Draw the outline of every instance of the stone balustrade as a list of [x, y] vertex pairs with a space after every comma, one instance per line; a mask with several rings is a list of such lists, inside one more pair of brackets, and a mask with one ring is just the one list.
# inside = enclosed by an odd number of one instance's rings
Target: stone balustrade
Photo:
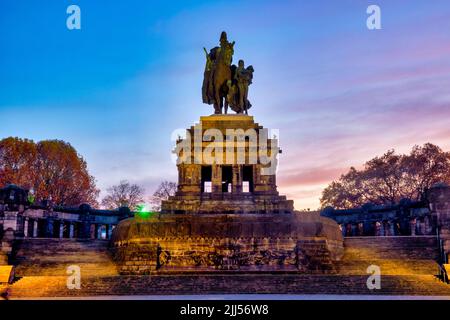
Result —
[[347, 237], [354, 236], [403, 236], [426, 235], [432, 235], [436, 234], [436, 219], [426, 202], [408, 202], [410, 203], [390, 206], [367, 206], [358, 209], [342, 210], [336, 210], [329, 208], [323, 210], [321, 214], [335, 220], [339, 225], [343, 236]]
[[134, 214], [128, 210], [102, 210], [94, 209], [85, 204], [78, 207], [59, 207], [52, 204], [51, 201], [45, 201], [36, 205], [32, 205], [28, 200], [28, 191], [13, 185], [10, 185], [0, 190], [0, 265], [7, 263], [8, 256], [11, 252], [13, 246], [14, 240], [26, 238], [85, 239], [100, 239], [109, 240], [112, 236], [112, 232], [120, 220], [130, 217]]
[[5, 211], [1, 212], [3, 221], [1, 229], [4, 231], [13, 230], [15, 237], [32, 238], [66, 238], [70, 239], [74, 238], [91, 239], [110, 239], [113, 231], [115, 227], [122, 218], [115, 212], [109, 214], [106, 211], [101, 214], [94, 214], [89, 216], [89, 220], [84, 218], [82, 213], [76, 213], [60, 211], [49, 211], [42, 209], [28, 208], [23, 211]]

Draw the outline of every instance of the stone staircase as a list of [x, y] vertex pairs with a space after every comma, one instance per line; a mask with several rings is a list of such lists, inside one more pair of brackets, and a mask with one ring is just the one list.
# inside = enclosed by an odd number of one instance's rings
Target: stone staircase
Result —
[[[426, 237], [385, 237], [345, 238], [345, 255], [338, 265], [339, 274], [298, 274], [286, 273], [272, 274], [268, 273], [238, 274], [234, 273], [222, 274], [193, 274], [134, 276], [118, 275], [107, 251], [107, 243], [103, 241], [54, 240], [56, 244], [48, 240], [34, 239], [28, 242], [24, 240], [18, 248], [15, 259], [19, 264], [17, 269], [21, 278], [10, 286], [12, 298], [53, 297], [79, 297], [121, 295], [181, 295], [204, 294], [289, 294], [378, 295], [421, 295], [450, 296], [450, 286], [441, 282], [436, 279], [437, 267], [435, 260], [438, 254], [436, 238]], [[81, 289], [68, 289], [66, 284], [67, 278], [64, 265], [76, 264], [81, 266]], [[366, 269], [371, 263], [381, 267], [381, 290], [368, 290], [366, 283], [368, 276]]]
[[109, 276], [118, 274], [117, 269], [112, 259], [108, 250], [108, 241], [100, 240], [59, 239], [58, 239], [25, 239], [17, 241], [14, 247], [12, 262], [16, 267], [16, 277], [41, 276], [67, 276], [67, 267], [73, 265], [79, 266], [82, 275], [89, 276], [93, 275], [98, 276]]
[[344, 239], [344, 256], [337, 267], [339, 275], [367, 275], [366, 269], [371, 265], [376, 265], [380, 267], [382, 275], [435, 275], [439, 272], [437, 263], [439, 256], [438, 242], [436, 236], [412, 236], [410, 237], [349, 237]]

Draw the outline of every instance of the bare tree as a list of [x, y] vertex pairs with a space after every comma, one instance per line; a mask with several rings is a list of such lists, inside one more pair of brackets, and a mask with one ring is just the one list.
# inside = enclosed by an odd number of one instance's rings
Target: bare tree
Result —
[[331, 206], [337, 209], [346, 209], [360, 206], [366, 203], [381, 204], [391, 204], [399, 202], [403, 198], [414, 200], [420, 200], [426, 191], [434, 184], [440, 182], [450, 183], [450, 153], [442, 151], [438, 146], [428, 143], [421, 147], [415, 145], [409, 155], [397, 155], [394, 150], [390, 150], [380, 157], [376, 157], [367, 162], [362, 170], [350, 169], [348, 173], [342, 175], [338, 181], [334, 181], [323, 191], [321, 201], [322, 207]]
[[117, 185], [115, 185], [107, 189], [107, 196], [104, 197], [102, 201], [102, 206], [108, 209], [116, 209], [120, 207], [128, 207], [132, 210], [136, 210], [138, 205], [143, 202], [143, 196], [145, 190], [136, 184], [130, 184], [127, 180], [123, 180]]
[[167, 200], [169, 197], [174, 195], [177, 189], [177, 185], [175, 182], [163, 181], [159, 186], [157, 189], [150, 198], [150, 202], [152, 205], [152, 210], [156, 211], [160, 211], [161, 209], [161, 203], [163, 200]]

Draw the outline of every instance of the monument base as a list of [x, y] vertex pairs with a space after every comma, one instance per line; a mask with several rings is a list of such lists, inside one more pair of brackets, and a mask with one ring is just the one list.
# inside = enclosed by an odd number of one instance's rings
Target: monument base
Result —
[[[277, 157], [280, 151], [277, 138], [271, 138], [267, 129], [255, 122], [252, 116], [237, 114], [226, 115], [213, 115], [200, 117], [199, 123], [187, 129], [186, 138], [178, 140], [175, 150], [178, 157], [177, 165], [179, 175], [177, 192], [161, 203], [161, 212], [169, 214], [181, 214], [212, 213], [219, 214], [262, 213], [266, 214], [279, 213], [293, 213], [295, 204], [277, 191], [275, 170], [277, 163]], [[273, 172], [267, 169], [273, 166]]]
[[343, 253], [343, 242], [341, 233], [336, 223], [330, 219], [322, 217], [317, 213], [293, 213], [291, 214], [247, 214], [243, 215], [233, 214], [186, 214], [182, 215], [162, 214], [152, 216], [146, 219], [134, 218], [121, 221], [114, 231], [112, 240], [114, 255], [121, 274], [180, 273], [193, 272], [284, 272], [307, 273], [335, 273], [334, 262], [340, 259]]
[[193, 196], [191, 200], [188, 196], [176, 197], [178, 196], [172, 196], [169, 201], [164, 201], [164, 213], [181, 214], [189, 213], [206, 214], [224, 214], [240, 214], [257, 213], [266, 214], [267, 212], [274, 213], [289, 213], [293, 211], [293, 200], [287, 200], [285, 196], [273, 196], [261, 197], [257, 199], [252, 195], [247, 196], [243, 195], [237, 199], [235, 195], [230, 196], [225, 194], [219, 195], [217, 196], [209, 194], [204, 194], [201, 198]]

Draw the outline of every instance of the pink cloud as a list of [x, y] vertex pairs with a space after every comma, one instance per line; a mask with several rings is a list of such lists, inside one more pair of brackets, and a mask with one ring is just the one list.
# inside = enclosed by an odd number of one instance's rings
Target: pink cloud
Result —
[[297, 186], [304, 186], [315, 185], [319, 184], [328, 183], [338, 177], [348, 169], [346, 168], [326, 168], [316, 167], [314, 168], [304, 168], [294, 169], [283, 171], [279, 176], [278, 180], [279, 184], [284, 187]]

